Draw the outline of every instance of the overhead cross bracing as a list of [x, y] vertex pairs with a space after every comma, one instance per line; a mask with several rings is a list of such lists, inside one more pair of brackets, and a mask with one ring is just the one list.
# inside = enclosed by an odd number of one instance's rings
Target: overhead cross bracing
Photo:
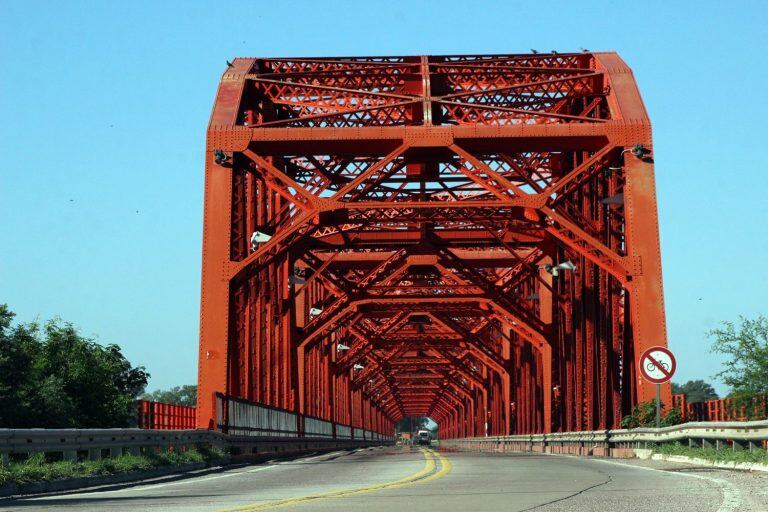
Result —
[[[640, 377], [636, 359], [646, 347], [666, 344], [650, 124], [630, 70], [614, 52], [545, 55], [524, 55], [235, 59], [222, 77], [208, 130], [204, 221], [198, 426], [212, 426], [217, 392], [340, 423], [383, 428], [406, 416], [429, 416], [439, 423], [443, 437], [613, 428], [635, 403], [655, 397], [655, 387]], [[670, 389], [663, 387], [663, 400], [670, 402]]]

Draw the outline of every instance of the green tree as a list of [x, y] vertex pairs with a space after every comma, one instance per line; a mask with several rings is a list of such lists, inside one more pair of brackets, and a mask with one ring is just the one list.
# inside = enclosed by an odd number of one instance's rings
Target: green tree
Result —
[[684, 394], [687, 402], [691, 403], [696, 402], [701, 402], [719, 398], [712, 385], [702, 380], [690, 380], [682, 384], [672, 383], [672, 390], [673, 394]]
[[407, 432], [411, 431], [413, 432], [417, 431], [421, 429], [425, 429], [429, 423], [429, 418], [423, 417], [407, 417], [400, 420], [396, 425], [396, 429], [400, 432]]
[[740, 318], [738, 326], [731, 322], [722, 322], [721, 327], [708, 332], [708, 336], [715, 339], [712, 345], [712, 351], [726, 356], [723, 370], [717, 376], [732, 389], [733, 394], [740, 396], [751, 396], [768, 393], [768, 318], [760, 314], [756, 319]]
[[37, 323], [12, 325], [14, 315], [6, 305], [0, 305], [0, 427], [15, 428], [101, 428], [130, 426], [135, 416], [135, 399], [145, 388], [149, 375], [143, 367], [133, 367], [125, 358], [117, 345], [102, 346], [91, 339], [81, 336], [71, 324], [52, 319], [42, 327]]
[[197, 385], [185, 385], [174, 387], [168, 390], [156, 390], [150, 393], [144, 393], [140, 398], [144, 400], [149, 400], [158, 402], [188, 406], [194, 407], [196, 405], [197, 391]]

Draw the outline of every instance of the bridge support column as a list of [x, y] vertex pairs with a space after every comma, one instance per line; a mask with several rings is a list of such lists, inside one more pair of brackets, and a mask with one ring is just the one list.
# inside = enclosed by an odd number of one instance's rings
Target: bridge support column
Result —
[[207, 155], [206, 171], [203, 246], [203, 257], [200, 338], [197, 414], [197, 428], [215, 428], [216, 408], [215, 392], [228, 393], [228, 371], [227, 364], [229, 357], [228, 323], [229, 313], [229, 289], [228, 274], [229, 264], [232, 181], [230, 170], [213, 162], [213, 155], [210, 151]]
[[[626, 234], [629, 257], [635, 264], [635, 274], [629, 286], [630, 306], [632, 321], [632, 333], [634, 340], [634, 353], [631, 359], [635, 375], [637, 402], [643, 402], [655, 399], [656, 386], [642, 378], [636, 364], [643, 351], [653, 346], [667, 346], [667, 341], [658, 228], [657, 207], [655, 195], [654, 167], [651, 158], [641, 159], [625, 152], [625, 180], [624, 195], [626, 218]], [[672, 406], [671, 386], [665, 383], [662, 387], [662, 401], [668, 409]]]

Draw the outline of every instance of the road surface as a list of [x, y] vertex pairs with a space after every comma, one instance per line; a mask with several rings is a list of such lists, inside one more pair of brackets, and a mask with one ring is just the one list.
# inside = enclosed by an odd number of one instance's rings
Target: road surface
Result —
[[[298, 511], [458, 511], [584, 511], [607, 512], [613, 511], [718, 512], [768, 511], [768, 475], [750, 475], [677, 466], [666, 463], [621, 462], [571, 457], [530, 454], [494, 454], [443, 452], [412, 447], [388, 447], [332, 453], [294, 460], [233, 468], [184, 479], [147, 482], [110, 490], [80, 491], [57, 495], [0, 501], [0, 510], [19, 511], [226, 511], [293, 510]], [[656, 468], [641, 466], [655, 464]]]

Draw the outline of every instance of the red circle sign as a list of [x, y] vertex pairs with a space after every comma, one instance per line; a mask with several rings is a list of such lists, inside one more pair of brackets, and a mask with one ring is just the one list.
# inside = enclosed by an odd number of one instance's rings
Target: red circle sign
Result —
[[651, 347], [644, 352], [640, 358], [640, 371], [644, 378], [653, 383], [658, 384], [662, 384], [670, 381], [676, 370], [676, 360], [672, 352], [665, 347]]

